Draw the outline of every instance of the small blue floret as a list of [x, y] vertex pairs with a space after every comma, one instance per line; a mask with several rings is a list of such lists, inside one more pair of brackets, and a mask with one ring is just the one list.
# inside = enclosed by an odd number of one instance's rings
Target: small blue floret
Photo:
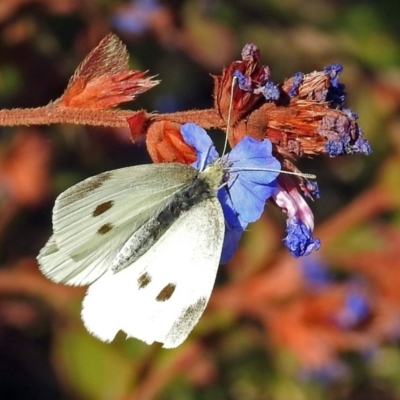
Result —
[[302, 72], [298, 72], [294, 74], [293, 78], [293, 82], [291, 87], [288, 93], [289, 96], [292, 97], [298, 94], [298, 89], [303, 79], [304, 75]]
[[302, 222], [298, 218], [294, 217], [287, 220], [287, 228], [286, 226], [287, 236], [283, 240], [283, 241], [290, 252], [296, 258], [310, 254], [314, 250], [318, 250], [320, 247], [320, 239], [315, 239], [312, 235], [312, 231]]
[[239, 88], [244, 91], [251, 92], [253, 91], [252, 81], [250, 77], [249, 76], [245, 76], [244, 74], [237, 70], [233, 72], [233, 77], [237, 78]]
[[270, 100], [275, 101], [279, 99], [280, 97], [280, 91], [278, 87], [271, 81], [267, 81], [264, 86], [263, 90], [263, 94], [266, 100]]

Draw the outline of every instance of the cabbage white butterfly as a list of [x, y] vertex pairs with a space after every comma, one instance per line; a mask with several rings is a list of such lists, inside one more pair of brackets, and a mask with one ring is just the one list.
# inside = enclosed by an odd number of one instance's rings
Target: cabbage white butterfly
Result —
[[271, 143], [267, 140], [260, 142], [250, 138], [243, 139], [227, 157], [219, 158], [211, 141], [203, 129], [194, 124], [184, 124], [181, 130], [185, 140], [197, 149], [197, 167], [176, 163], [135, 166], [107, 172], [87, 179], [63, 192], [56, 200], [53, 212], [53, 235], [39, 254], [38, 259], [42, 273], [53, 281], [71, 285], [91, 285], [83, 302], [82, 318], [88, 330], [103, 341], [111, 341], [120, 330], [147, 343], [161, 342], [166, 349], [176, 347], [184, 341], [201, 316], [211, 295], [220, 259], [227, 259], [233, 254], [241, 234], [249, 222], [258, 219], [263, 210], [266, 199], [272, 195], [280, 167], [279, 163], [271, 154]]

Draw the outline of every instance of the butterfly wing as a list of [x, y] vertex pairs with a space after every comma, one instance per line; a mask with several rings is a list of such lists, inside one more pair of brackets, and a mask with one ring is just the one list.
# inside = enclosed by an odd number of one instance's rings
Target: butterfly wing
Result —
[[176, 193], [193, 180], [198, 173], [195, 169], [187, 165], [170, 163], [172, 164], [154, 164], [124, 168], [103, 173], [87, 179], [68, 189], [57, 198], [53, 211], [53, 235], [38, 256], [41, 272], [55, 282], [74, 285], [87, 285], [98, 279], [109, 267], [115, 255], [132, 234], [148, 220], [166, 206]]
[[222, 248], [225, 226], [221, 207], [216, 197], [201, 202], [180, 216], [154, 246], [130, 266], [116, 273], [109, 270], [90, 286], [83, 303], [82, 318], [88, 330], [103, 341], [111, 341], [120, 329], [129, 335], [150, 344], [155, 341], [164, 343], [164, 348], [173, 348], [182, 343], [198, 321], [207, 304], [214, 284]]

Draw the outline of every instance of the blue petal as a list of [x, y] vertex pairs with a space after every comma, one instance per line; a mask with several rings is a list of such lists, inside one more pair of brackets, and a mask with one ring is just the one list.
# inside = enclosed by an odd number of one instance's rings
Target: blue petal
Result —
[[318, 250], [320, 246], [320, 240], [313, 238], [311, 230], [297, 218], [295, 217], [287, 219], [287, 236], [283, 240], [283, 241], [290, 252], [294, 257], [298, 257], [303, 256], [310, 254], [314, 250]]
[[195, 168], [199, 170], [203, 170], [206, 165], [211, 163], [216, 160], [219, 156], [211, 139], [205, 130], [199, 126], [193, 123], [187, 123], [182, 125], [180, 130], [185, 142], [191, 146], [195, 148], [196, 152], [197, 160], [192, 164]]
[[[256, 181], [259, 180], [264, 183], [269, 182], [276, 178], [279, 175], [281, 167], [279, 162], [276, 158], [272, 156], [272, 146], [270, 141], [266, 139], [262, 141], [259, 141], [250, 137], [245, 137], [239, 142], [225, 158], [226, 159], [233, 163], [233, 169], [238, 170], [248, 168], [258, 169], [255, 171], [242, 171], [255, 175], [251, 179]], [[275, 172], [265, 171], [265, 169], [275, 170]]]
[[236, 211], [235, 211], [230, 198], [226, 190], [220, 190], [218, 193], [218, 198], [220, 202], [222, 207], [226, 225], [225, 232], [224, 241], [221, 256], [220, 263], [225, 263], [229, 261], [237, 250], [238, 243], [244, 230], [241, 225], [238, 218]]
[[276, 187], [276, 182], [275, 180], [270, 183], [265, 185], [259, 184], [254, 184], [253, 182], [238, 178], [229, 191], [232, 201], [228, 198], [225, 203], [229, 206], [232, 206], [238, 215], [238, 220], [243, 229], [245, 229], [249, 223], [253, 222], [259, 219], [264, 210], [266, 200], [271, 197]]
[[225, 199], [225, 203], [236, 211], [241, 226], [244, 230], [249, 223], [257, 220], [263, 212], [266, 200], [271, 197], [276, 187], [276, 179], [280, 172], [281, 167], [279, 162], [272, 155], [272, 147], [270, 141], [266, 139], [261, 142], [249, 137], [245, 137], [237, 145], [226, 157], [232, 164], [231, 168], [232, 170], [228, 186], [230, 198]]
[[237, 249], [239, 241], [243, 232], [240, 226], [233, 228], [226, 228], [220, 261], [221, 264], [224, 264], [230, 261]]
[[306, 184], [307, 189], [310, 191], [311, 195], [315, 198], [320, 198], [320, 193], [319, 188], [317, 182], [313, 181], [311, 181], [307, 180], [305, 184]]

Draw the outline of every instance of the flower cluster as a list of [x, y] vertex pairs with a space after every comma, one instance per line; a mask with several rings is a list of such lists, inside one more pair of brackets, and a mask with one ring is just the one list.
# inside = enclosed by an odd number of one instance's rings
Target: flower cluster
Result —
[[[217, 86], [216, 107], [225, 121], [230, 110], [226, 108], [227, 94], [233, 90], [233, 101], [232, 110], [233, 122], [231, 128], [230, 141], [233, 146], [243, 137], [248, 136], [259, 138], [269, 138], [273, 147], [273, 153], [282, 164], [282, 171], [299, 172], [293, 163], [299, 156], [308, 155], [327, 154], [332, 157], [342, 155], [359, 153], [367, 155], [371, 153], [371, 148], [357, 123], [357, 115], [350, 110], [343, 107], [346, 96], [344, 84], [339, 82], [339, 76], [343, 69], [342, 65], [335, 63], [326, 67], [322, 71], [305, 74], [298, 72], [281, 84], [276, 84], [272, 81], [269, 68], [260, 64], [260, 52], [254, 44], [247, 44], [242, 51], [242, 61], [235, 61], [224, 71], [222, 76], [214, 79]], [[279, 208], [287, 214], [287, 235], [284, 241], [290, 252], [296, 257], [307, 255], [320, 247], [320, 240], [313, 238], [314, 215], [302, 196], [313, 198], [319, 197], [318, 187], [316, 183], [305, 178], [300, 174], [296, 176], [289, 176], [282, 173], [277, 179], [277, 187], [271, 199]]]

